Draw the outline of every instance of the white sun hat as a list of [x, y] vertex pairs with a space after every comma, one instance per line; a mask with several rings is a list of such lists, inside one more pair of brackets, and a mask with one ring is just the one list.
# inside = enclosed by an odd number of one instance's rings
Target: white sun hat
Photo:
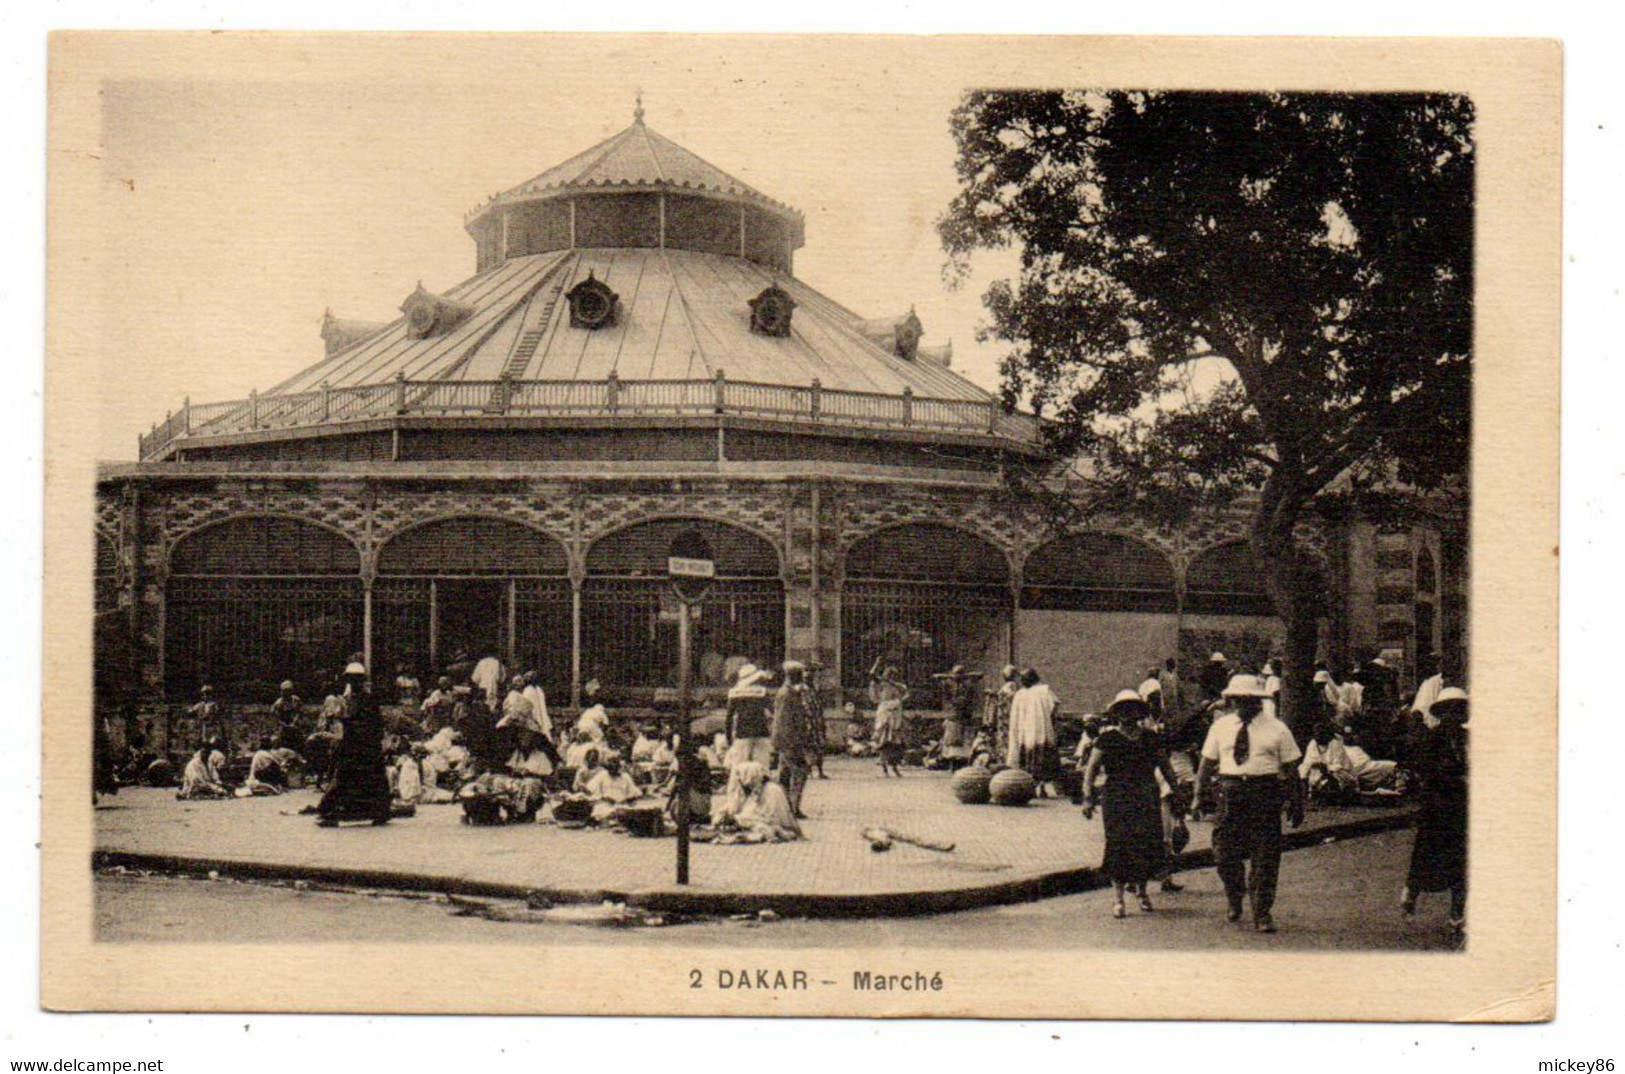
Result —
[[1255, 675], [1239, 674], [1232, 677], [1222, 693], [1225, 698], [1242, 698], [1246, 697], [1267, 698], [1269, 694], [1263, 682]]

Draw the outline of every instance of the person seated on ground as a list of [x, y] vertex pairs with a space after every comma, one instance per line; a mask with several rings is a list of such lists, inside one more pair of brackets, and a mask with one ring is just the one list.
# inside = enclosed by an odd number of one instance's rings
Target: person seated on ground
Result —
[[211, 740], [198, 749], [190, 758], [183, 771], [181, 788], [177, 795], [179, 800], [196, 800], [225, 798], [231, 796], [221, 775], [226, 759], [217, 741]]
[[594, 743], [602, 743], [610, 723], [610, 718], [605, 706], [596, 699], [601, 686], [595, 677], [589, 680], [582, 689], [584, 707], [577, 720], [575, 728], [578, 734], [584, 731]]
[[543, 736], [532, 728], [521, 728], [518, 732], [515, 748], [506, 763], [506, 769], [511, 775], [544, 779], [552, 775], [555, 769], [548, 751], [543, 748]]
[[1400, 770], [1396, 761], [1374, 759], [1359, 746], [1349, 744], [1329, 721], [1323, 720], [1317, 723], [1299, 766], [1299, 774], [1313, 800], [1330, 803], [1354, 800], [1361, 793], [1396, 789]]
[[432, 736], [451, 724], [455, 701], [450, 678], [442, 675], [438, 680], [436, 687], [425, 699], [421, 707], [422, 716], [421, 727], [423, 735]]
[[571, 793], [585, 793], [587, 784], [603, 769], [600, 761], [602, 754], [598, 747], [589, 745], [585, 752], [581, 755], [580, 764], [574, 766], [575, 772], [571, 787]]
[[578, 729], [575, 734], [575, 740], [567, 749], [565, 755], [565, 766], [580, 771], [589, 766], [588, 756], [600, 754], [599, 742], [586, 730]]
[[605, 755], [602, 767], [583, 785], [582, 792], [594, 801], [593, 818], [601, 823], [615, 819], [624, 808], [641, 797], [643, 792], [629, 774], [623, 770], [620, 755], [613, 753]]
[[727, 750], [727, 741], [725, 733], [717, 732], [709, 743], [704, 743], [699, 746], [696, 752], [697, 757], [706, 769], [713, 770], [721, 769], [725, 767], [724, 761]]
[[979, 731], [973, 739], [970, 747], [971, 757], [970, 766], [985, 768], [989, 768], [994, 760], [994, 748], [992, 736], [984, 731]]
[[417, 760], [422, 790], [419, 800], [421, 804], [444, 804], [454, 800], [456, 787], [474, 777], [470, 753], [457, 741], [455, 729], [445, 728], [429, 741], [413, 744], [412, 751]]
[[238, 797], [274, 795], [282, 793], [288, 787], [288, 772], [284, 765], [283, 758], [276, 745], [276, 739], [266, 735], [251, 756], [248, 773], [244, 783], [235, 791]]
[[425, 789], [420, 762], [410, 744], [402, 743], [402, 747], [396, 754], [392, 762], [390, 777], [394, 805], [418, 805], [424, 800]]
[[462, 786], [456, 795], [464, 810], [464, 823], [480, 826], [532, 822], [536, 815], [546, 796], [545, 785], [540, 778], [532, 776], [518, 776], [502, 771], [487, 771]]
[[727, 789], [720, 804], [713, 804], [713, 820], [719, 832], [718, 842], [757, 843], [791, 841], [802, 837], [802, 830], [783, 788], [779, 783], [769, 780], [766, 766], [756, 762], [744, 762], [732, 768]]
[[661, 741], [658, 728], [653, 725], [645, 725], [639, 728], [637, 735], [631, 747], [630, 756], [634, 764], [649, 764], [653, 762], [655, 752], [659, 747]]
[[849, 756], [857, 758], [874, 756], [877, 750], [871, 740], [871, 728], [869, 720], [862, 715], [854, 702], [848, 701], [843, 704], [843, 714], [846, 720], [846, 751]]

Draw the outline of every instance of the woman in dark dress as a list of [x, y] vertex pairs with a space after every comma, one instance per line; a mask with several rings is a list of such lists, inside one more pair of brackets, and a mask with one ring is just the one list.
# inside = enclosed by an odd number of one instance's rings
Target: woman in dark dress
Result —
[[334, 763], [334, 781], [317, 806], [318, 825], [330, 827], [342, 821], [364, 820], [378, 825], [387, 824], [391, 814], [391, 796], [383, 747], [383, 723], [378, 703], [367, 688], [365, 667], [353, 662], [345, 670], [344, 726]]
[[1420, 786], [1415, 838], [1402, 905], [1406, 918], [1414, 915], [1418, 893], [1448, 890], [1451, 894], [1450, 921], [1457, 933], [1465, 928], [1468, 778], [1468, 697], [1464, 690], [1452, 687], [1441, 690], [1430, 712], [1440, 723], [1422, 734], [1413, 763], [1413, 773]]
[[[1160, 769], [1171, 787], [1177, 781], [1167, 762], [1159, 737], [1145, 726], [1152, 716], [1149, 708], [1135, 690], [1120, 691], [1105, 715], [1113, 723], [1094, 741], [1083, 774], [1084, 817], [1091, 820], [1097, 800], [1102, 804], [1106, 843], [1102, 869], [1112, 880], [1116, 897], [1112, 916], [1125, 918], [1125, 888], [1137, 889], [1141, 910], [1153, 911], [1146, 884], [1160, 873], [1165, 863], [1166, 846], [1156, 772]], [[1096, 775], [1103, 770], [1107, 778], [1103, 788], [1096, 788]]]

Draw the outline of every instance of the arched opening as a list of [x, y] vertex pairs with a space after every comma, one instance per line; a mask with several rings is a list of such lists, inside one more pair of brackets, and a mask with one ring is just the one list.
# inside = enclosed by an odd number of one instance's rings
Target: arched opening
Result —
[[1185, 610], [1189, 613], [1201, 615], [1251, 616], [1274, 616], [1276, 611], [1264, 585], [1263, 573], [1246, 541], [1237, 541], [1214, 546], [1197, 555], [1187, 568]]
[[279, 680], [292, 678], [301, 692], [312, 693], [341, 667], [348, 654], [363, 648], [362, 589], [359, 553], [349, 539], [315, 524], [288, 517], [255, 516], [232, 519], [195, 532], [179, 541], [171, 552], [165, 607], [165, 686], [171, 699], [191, 698], [202, 684], [212, 684], [220, 698], [235, 701], [262, 701], [275, 697]]
[[1013, 608], [1008, 561], [1001, 551], [987, 541], [950, 526], [928, 522], [890, 527], [858, 540], [847, 550], [841, 600], [842, 687], [859, 691], [867, 685], [869, 672], [879, 661], [897, 665], [913, 692], [912, 707], [933, 707], [940, 702], [938, 681], [931, 677], [961, 663], [969, 670], [990, 671], [1008, 659]]
[[666, 518], [635, 524], [601, 537], [588, 550], [582, 598], [582, 677], [597, 677], [606, 689], [639, 697], [677, 686], [679, 674], [678, 604], [668, 577], [667, 553], [677, 535], [694, 530], [705, 538], [712, 550], [716, 576], [693, 622], [693, 681], [701, 688], [723, 688], [728, 673], [745, 660], [773, 666], [783, 659], [785, 636], [784, 594], [778, 553], [770, 541], [738, 527], [708, 519]]
[[1168, 612], [1176, 610], [1177, 601], [1174, 571], [1167, 558], [1153, 547], [1125, 536], [1106, 533], [1080, 533], [1057, 538], [1032, 551], [1023, 570], [1022, 608], [1050, 610]]
[[[1272, 655], [1281, 655], [1285, 629], [1264, 584], [1265, 574], [1246, 540], [1218, 544], [1195, 556], [1187, 569], [1179, 654], [1184, 668], [1199, 668], [1212, 651], [1222, 651], [1233, 665], [1256, 668]], [[1320, 568], [1313, 566], [1301, 592], [1312, 599], [1320, 626], [1322, 650], [1329, 644], [1329, 596], [1326, 577]]]
[[560, 541], [520, 523], [484, 516], [465, 516], [428, 522], [395, 535], [380, 548], [373, 594], [373, 661], [379, 677], [393, 677], [402, 665], [420, 680], [487, 655], [498, 655], [513, 668], [538, 671], [549, 694], [568, 692], [571, 680], [572, 601], [566, 548]]

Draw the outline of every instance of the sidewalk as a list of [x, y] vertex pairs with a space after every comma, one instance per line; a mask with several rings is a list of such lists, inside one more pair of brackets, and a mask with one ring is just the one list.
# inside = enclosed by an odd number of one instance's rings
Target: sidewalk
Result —
[[[383, 827], [320, 828], [297, 812], [318, 797], [307, 789], [276, 797], [197, 802], [177, 802], [173, 791], [134, 787], [106, 800], [95, 816], [97, 857], [102, 864], [283, 879], [307, 879], [362, 886], [513, 898], [537, 891], [556, 902], [610, 899], [667, 912], [730, 913], [767, 909], [803, 916], [897, 916], [1003, 904], [1093, 889], [1103, 846], [1102, 821], [1085, 822], [1070, 801], [1050, 799], [1019, 808], [963, 805], [952, 797], [946, 774], [911, 769], [902, 779], [883, 779], [874, 763], [833, 758], [826, 768], [832, 778], [807, 785], [805, 840], [788, 844], [731, 846], [693, 845], [690, 886], [674, 885], [675, 839], [639, 839], [607, 830], [562, 830], [547, 823], [493, 828], [465, 827], [456, 805], [419, 807], [418, 814]], [[1314, 812], [1288, 845], [1313, 845], [1332, 838], [1401, 826], [1408, 810], [1360, 808]], [[870, 824], [956, 845], [950, 854], [900, 844], [876, 854], [858, 832]], [[1195, 823], [1183, 868], [1210, 863], [1208, 823]]]

